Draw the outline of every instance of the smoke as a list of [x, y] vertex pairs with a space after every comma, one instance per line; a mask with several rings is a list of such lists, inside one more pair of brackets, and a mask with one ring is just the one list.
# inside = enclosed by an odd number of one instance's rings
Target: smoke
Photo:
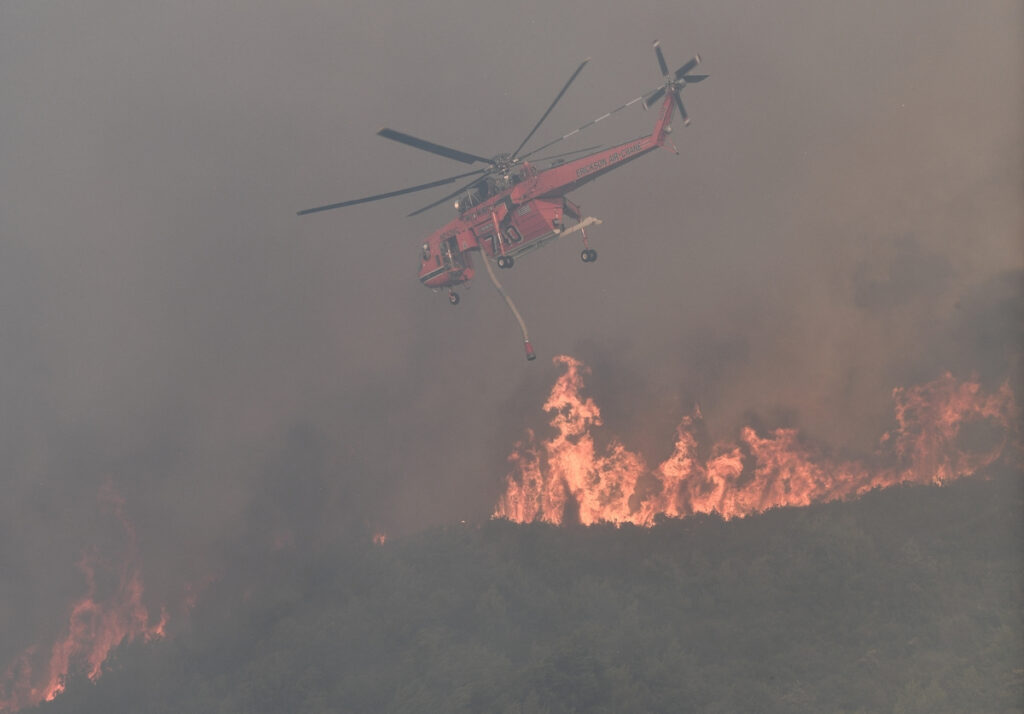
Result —
[[[111, 518], [99, 494], [109, 481], [135, 527], [148, 612], [182, 601], [190, 585], [207, 581], [239, 558], [255, 564], [268, 549], [314, 547], [317, 540], [409, 532], [433, 523], [486, 517], [502, 485], [506, 456], [557, 374], [548, 357], [572, 353], [602, 376], [591, 385], [607, 427], [654, 462], [670, 456], [673, 425], [699, 402], [710, 438], [732, 437], [740, 423], [793, 428], [835, 448], [869, 449], [892, 418], [891, 390], [953, 374], [1020, 387], [1024, 90], [1020, 3], [889, 3], [883, 8], [795, 1], [764, 7], [721, 2], [616, 4], [351, 2], [338, 5], [230, 2], [188, 9], [105, 0], [98, 3], [6, 3], [0, 9], [0, 482], [0, 670], [31, 645], [53, 643], [86, 584], [77, 565], [86, 549], [110, 546]], [[590, 236], [601, 260], [584, 266], [570, 239], [524, 259], [502, 279], [522, 311], [541, 359], [526, 366], [515, 325], [486, 281], [477, 281], [456, 309], [417, 285], [414, 265], [419, 240], [449, 217], [443, 207], [409, 220], [403, 215], [434, 199], [430, 193], [298, 219], [295, 210], [427, 181], [459, 170], [443, 159], [373, 138], [382, 124], [483, 155], [515, 148], [582, 57], [593, 60], [538, 134], [552, 138], [659, 83], [651, 42], [657, 37], [674, 67], [699, 51], [711, 79], [684, 91], [693, 124], [672, 134], [681, 156], [662, 151], [624, 167], [572, 197], [605, 223]], [[638, 111], [601, 124], [577, 146], [615, 142], [650, 131], [651, 115]]]

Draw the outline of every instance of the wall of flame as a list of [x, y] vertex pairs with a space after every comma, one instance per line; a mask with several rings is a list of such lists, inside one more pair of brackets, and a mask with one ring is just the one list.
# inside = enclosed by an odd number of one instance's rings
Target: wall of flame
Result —
[[[704, 449], [697, 437], [702, 416], [698, 407], [678, 424], [673, 454], [652, 470], [641, 456], [613, 438], [600, 450], [595, 441], [595, 430], [602, 426], [601, 412], [592, 398], [583, 395], [588, 366], [565, 355], [554, 358], [565, 370], [554, 385], [544, 407], [555, 435], [541, 440], [530, 430], [508, 458], [513, 468], [492, 516], [522, 523], [537, 521], [560, 524], [572, 519], [586, 525], [603, 522], [652, 526], [658, 516], [683, 517], [698, 513], [717, 513], [727, 519], [753, 514], [772, 508], [851, 498], [873, 489], [904, 483], [942, 483], [977, 473], [1003, 456], [1013, 431], [1015, 404], [1008, 383], [987, 394], [977, 381], [961, 381], [948, 373], [924, 385], [893, 389], [896, 427], [882, 435], [876, 453], [859, 461], [831, 458], [823, 449], [804, 443], [796, 429], [779, 428], [762, 435], [745, 426], [734, 443], [715, 443]], [[969, 439], [971, 429], [984, 431], [986, 438]]]

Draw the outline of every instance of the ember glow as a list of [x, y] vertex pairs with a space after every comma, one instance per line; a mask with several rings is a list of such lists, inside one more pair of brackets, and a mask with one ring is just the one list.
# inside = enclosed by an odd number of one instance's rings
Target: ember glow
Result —
[[66, 633], [48, 649], [37, 645], [27, 648], [7, 669], [0, 681], [0, 712], [10, 712], [53, 699], [63, 692], [68, 672], [81, 670], [93, 681], [100, 677], [107, 657], [120, 644], [138, 639], [148, 640], [164, 637], [168, 617], [164, 608], [154, 623], [143, 601], [144, 592], [134, 528], [125, 516], [123, 499], [108, 485], [102, 490], [101, 499], [113, 512], [123, 529], [126, 543], [121, 559], [115, 563], [105, 560], [94, 550], [88, 550], [77, 563], [85, 581], [85, 594], [69, 607]]
[[559, 525], [569, 519], [588, 525], [603, 522], [652, 526], [657, 516], [679, 517], [714, 512], [727, 519], [757, 513], [773, 507], [796, 506], [855, 497], [873, 489], [904, 483], [942, 483], [971, 475], [1000, 458], [1009, 443], [1016, 410], [1008, 383], [988, 394], [974, 381], [959, 381], [948, 373], [928, 384], [894, 390], [896, 428], [882, 436], [878, 450], [869, 458], [854, 460], [834, 459], [819, 449], [803, 443], [795, 429], [776, 429], [764, 435], [744, 426], [735, 443], [717, 443], [704, 450], [698, 440], [700, 409], [682, 419], [676, 430], [675, 449], [669, 458], [652, 470], [642, 457], [614, 438], [598, 450], [593, 431], [602, 425], [600, 411], [592, 399], [581, 394], [589, 369], [577, 359], [561, 355], [554, 360], [565, 368], [543, 407], [550, 415], [555, 436], [541, 440], [530, 430], [509, 457], [513, 467], [493, 516], [517, 522], [542, 521]]

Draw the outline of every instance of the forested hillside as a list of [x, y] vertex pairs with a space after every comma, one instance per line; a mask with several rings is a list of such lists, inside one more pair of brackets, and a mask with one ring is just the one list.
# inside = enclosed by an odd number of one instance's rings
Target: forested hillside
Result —
[[663, 522], [652, 528], [518, 526], [503, 521], [445, 527], [386, 543], [348, 542], [282, 551], [258, 563], [241, 559], [206, 590], [187, 623], [165, 640], [122, 648], [97, 683], [73, 677], [65, 694], [33, 711], [56, 713], [307, 712], [1010, 712], [1024, 709], [1024, 631], [1022, 627], [1022, 485], [1018, 473], [1007, 473], [935, 487], [902, 487], [871, 493], [859, 501], [786, 509], [728, 522], [710, 516]]

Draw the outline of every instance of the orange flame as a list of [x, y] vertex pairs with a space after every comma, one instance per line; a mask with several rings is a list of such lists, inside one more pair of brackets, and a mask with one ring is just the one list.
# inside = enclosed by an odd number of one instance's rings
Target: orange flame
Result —
[[[867, 491], [906, 482], [937, 484], [970, 475], [1000, 458], [1009, 439], [1015, 406], [1008, 383], [992, 394], [984, 394], [976, 381], [960, 382], [948, 373], [928, 384], [893, 391], [897, 428], [883, 437], [874, 461], [896, 465], [873, 467], [863, 461], [835, 460], [802, 443], [795, 429], [776, 429], [762, 437], [751, 427], [742, 428], [738, 443], [715, 443], [706, 458], [700, 457], [697, 427], [702, 418], [699, 408], [679, 423], [673, 455], [651, 471], [642, 457], [614, 438], [599, 453], [591, 431], [602, 424], [599, 407], [581, 394], [588, 367], [569, 356], [557, 356], [554, 361], [567, 369], [555, 383], [543, 409], [550, 413], [555, 436], [540, 442], [530, 430], [508, 458], [514, 466], [492, 517], [521, 522], [563, 523], [572, 509], [578, 509], [578, 521], [585, 525], [603, 522], [652, 526], [657, 516], [679, 517], [715, 512], [728, 519], [782, 506], [798, 506], [859, 496]], [[962, 442], [967, 425], [984, 424], [995, 436], [986, 445], [967, 448]]]
[[88, 677], [94, 681], [101, 676], [103, 665], [111, 651], [124, 642], [131, 642], [138, 638], [149, 640], [163, 637], [168, 619], [167, 611], [162, 607], [157, 623], [150, 625], [150, 615], [143, 601], [143, 581], [138, 565], [138, 552], [134, 529], [123, 513], [124, 502], [108, 484], [101, 493], [101, 499], [113, 507], [114, 512], [124, 528], [128, 543], [127, 557], [120, 565], [104, 567], [116, 576], [116, 587], [108, 597], [100, 597], [97, 582], [97, 568], [102, 565], [95, 553], [89, 552], [77, 563], [86, 580], [86, 594], [71, 606], [66, 634], [51, 647], [48, 662], [39, 662], [39, 646], [30, 646], [9, 666], [0, 682], [0, 711], [11, 712], [46, 701], [50, 701], [63, 692], [69, 669], [81, 665]]

